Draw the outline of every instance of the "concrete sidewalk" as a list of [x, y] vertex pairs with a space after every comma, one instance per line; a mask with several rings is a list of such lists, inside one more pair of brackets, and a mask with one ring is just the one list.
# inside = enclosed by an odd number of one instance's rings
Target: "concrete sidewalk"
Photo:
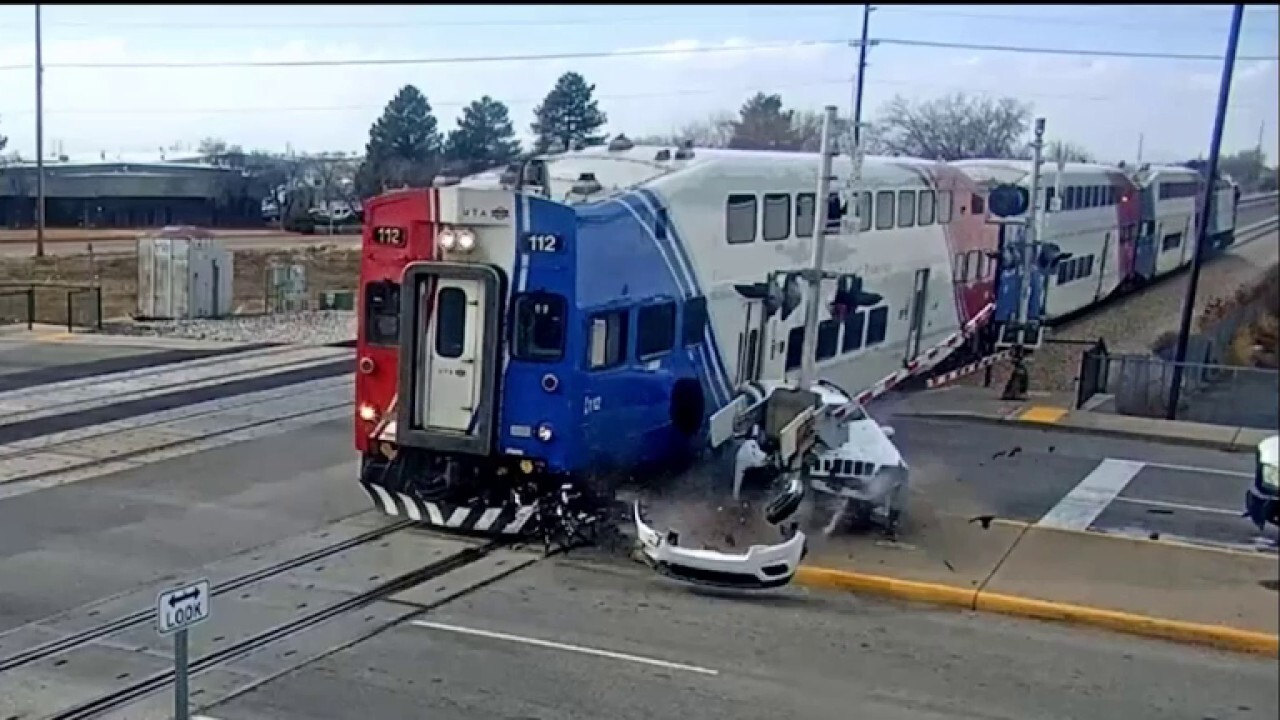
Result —
[[909, 416], [967, 420], [1000, 424], [1008, 423], [1052, 426], [1055, 430], [1215, 448], [1235, 452], [1252, 453], [1258, 443], [1277, 431], [1101, 413], [1085, 409], [1073, 410], [1074, 398], [1060, 393], [1030, 393], [1027, 401], [1002, 401], [996, 389], [959, 386], [948, 386], [904, 396], [900, 402], [898, 413]]
[[934, 516], [927, 525], [912, 529], [909, 542], [889, 542], [870, 536], [839, 537], [816, 541], [795, 583], [805, 586], [876, 594], [907, 600], [1089, 625], [1124, 632], [1273, 655], [1280, 651], [1276, 584], [1280, 567], [1273, 556], [1038, 527], [1030, 524], [996, 520], [985, 524], [960, 517]]

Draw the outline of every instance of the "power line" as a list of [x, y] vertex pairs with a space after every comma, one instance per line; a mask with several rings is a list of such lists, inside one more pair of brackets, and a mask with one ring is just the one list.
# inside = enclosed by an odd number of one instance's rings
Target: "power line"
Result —
[[[1157, 32], [1226, 33], [1227, 27], [1207, 27], [1202, 24], [1188, 25], [1184, 24], [1150, 23], [1142, 23], [1100, 19], [1094, 20], [1062, 15], [1037, 15], [994, 13], [979, 13], [886, 5], [877, 8], [886, 12], [986, 20], [1094, 27], [1121, 28]], [[1276, 34], [1273, 28], [1255, 26], [1244, 30]]]
[[[679, 54], [696, 54], [750, 51], [848, 45], [848, 40], [784, 41], [754, 44], [683, 48], [662, 48], [564, 53], [410, 58], [357, 59], [335, 60], [167, 62], [47, 63], [43, 66], [47, 69], [184, 69], [217, 68], [294, 67], [325, 67], [460, 64], [499, 62], [524, 62], [544, 60], [567, 60], [656, 56]], [[30, 69], [30, 64], [0, 66], [0, 70]]]
[[[176, 115], [271, 114], [329, 112], [361, 112], [382, 110], [386, 104], [343, 104], [345, 105], [210, 107], [183, 108], [163, 107], [121, 109], [109, 108], [57, 108], [44, 110], [46, 115]], [[851, 78], [830, 78], [811, 82], [775, 85], [762, 89], [758, 83], [749, 86], [702, 88], [653, 92], [595, 95], [598, 100], [609, 101], [691, 96], [726, 95], [733, 93], [775, 92], [814, 87], [826, 87], [849, 84]], [[956, 90], [978, 95], [1000, 96], [1007, 93], [1006, 89], [986, 88], [878, 77], [868, 79], [868, 85]], [[1018, 97], [1079, 102], [1113, 102], [1130, 97], [1125, 95], [1096, 95], [1064, 93], [1019, 92]], [[472, 101], [446, 100], [430, 102], [433, 109], [467, 107]], [[545, 97], [502, 100], [507, 107], [533, 105], [542, 102]], [[1238, 109], [1255, 109], [1269, 106], [1265, 103], [1252, 103], [1238, 100], [1231, 101], [1231, 107]], [[34, 108], [9, 110], [8, 115], [25, 116], [34, 114]]]
[[[556, 20], [423, 20], [371, 22], [365, 21], [288, 22], [289, 29], [324, 30], [455, 27], [549, 27], [616, 26], [621, 23], [644, 23], [685, 25], [696, 24], [709, 24], [722, 25], [735, 22], [746, 22], [762, 18], [783, 17], [790, 19], [843, 17], [841, 13], [780, 11], [744, 14], [735, 9], [735, 14], [727, 17], [681, 17], [670, 14], [659, 15], [575, 18]], [[277, 32], [268, 21], [230, 23], [222, 22], [175, 23], [171, 22], [98, 22], [48, 21], [44, 25], [75, 28], [92, 28], [179, 29], [191, 31], [235, 29], [254, 29]]]
[[[241, 114], [295, 112], [334, 112], [380, 110], [386, 106], [379, 104], [280, 107], [280, 106], [230, 108], [136, 108], [128, 110], [104, 109], [46, 109], [45, 114], [63, 114], [128, 115], [141, 114], [152, 115], [175, 114], [180, 115], [203, 114]], [[659, 92], [595, 95], [596, 100], [620, 100], [755, 92], [762, 90], [757, 82], [750, 86], [705, 88]], [[802, 83], [792, 83], [771, 87], [772, 91], [836, 85], [847, 85], [850, 80], [846, 77]], [[472, 101], [430, 101], [432, 108], [459, 108], [469, 106]], [[545, 97], [501, 101], [506, 105], [531, 105], [543, 102]], [[7, 114], [24, 115], [35, 114], [33, 109], [21, 109]]]
[[[897, 38], [876, 38], [871, 43], [905, 46], [1020, 53], [1129, 58], [1209, 61], [1220, 62], [1224, 59], [1221, 55], [1201, 54], [1160, 53], [1102, 50], [1067, 49], [1036, 46], [1016, 46], [913, 40]], [[1239, 56], [1236, 60], [1253, 61], [1272, 61], [1280, 59], [1280, 56]]]
[[[317, 60], [172, 62], [45, 63], [45, 69], [190, 69], [213, 68], [310, 67], [389, 66], [420, 65], [455, 65], [462, 64], [639, 57], [681, 54], [704, 54], [849, 45], [848, 40], [814, 40], [810, 41], [783, 41], [752, 44], [683, 48], [664, 48], [566, 53], [405, 58]], [[1159, 53], [966, 43], [916, 40], [901, 38], [874, 38], [872, 44], [1019, 53], [1076, 56], [1205, 61], [1222, 61], [1222, 56], [1205, 54]], [[1240, 61], [1276, 61], [1280, 56], [1239, 56]], [[0, 66], [0, 70], [27, 70], [30, 64]]]

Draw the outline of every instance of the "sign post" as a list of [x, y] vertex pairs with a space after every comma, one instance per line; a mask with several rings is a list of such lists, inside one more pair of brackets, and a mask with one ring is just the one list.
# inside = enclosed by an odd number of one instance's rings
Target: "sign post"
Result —
[[157, 631], [163, 636], [174, 635], [175, 687], [175, 720], [189, 720], [188, 691], [188, 629], [207, 620], [211, 614], [210, 599], [210, 587], [207, 578], [162, 592], [157, 596], [156, 611]]

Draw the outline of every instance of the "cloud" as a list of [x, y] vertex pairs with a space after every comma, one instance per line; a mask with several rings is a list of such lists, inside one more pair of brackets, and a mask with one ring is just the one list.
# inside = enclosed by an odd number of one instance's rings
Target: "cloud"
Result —
[[[664, 43], [622, 42], [613, 45], [597, 31], [571, 42], [457, 43], [427, 47], [385, 45], [369, 41], [370, 33], [341, 34], [240, 47], [221, 45], [212, 34], [197, 34], [198, 42], [142, 45], [122, 33], [46, 42], [46, 143], [72, 153], [152, 150], [179, 140], [192, 144], [209, 135], [254, 148], [351, 151], [363, 147], [370, 124], [399, 87], [413, 82], [429, 97], [443, 130], [451, 129], [462, 106], [486, 93], [509, 104], [516, 130], [527, 138], [533, 108], [564, 71], [576, 70], [595, 86], [600, 105], [610, 117], [609, 131], [635, 135], [665, 132], [718, 111], [735, 110], [755, 91], [780, 93], [789, 106], [815, 109], [827, 103], [849, 108], [857, 50], [842, 45], [786, 44], [759, 49], [760, 38], [738, 33], [722, 39], [690, 36]], [[1052, 135], [1084, 146], [1105, 160], [1132, 157], [1141, 133], [1148, 148], [1167, 148], [1169, 153], [1194, 157], [1206, 146], [1218, 84], [1215, 63], [1033, 55], [877, 46], [870, 53], [864, 116], [874, 119], [878, 107], [896, 93], [921, 100], [954, 91], [1016, 97], [1032, 103], [1047, 120]], [[586, 45], [603, 57], [452, 64], [244, 68], [106, 69], [66, 68], [58, 65], [89, 63], [382, 60], [407, 56], [581, 53]], [[1259, 122], [1276, 129], [1277, 71], [1274, 62], [1242, 62], [1238, 68], [1225, 147], [1230, 150], [1256, 143]], [[35, 144], [31, 69], [0, 70], [1, 131], [10, 137], [10, 148], [30, 153]], [[33, 50], [29, 41], [0, 45], [0, 67], [29, 63]], [[634, 56], [636, 51], [670, 51], [660, 55]], [[1275, 138], [1268, 138], [1268, 151], [1275, 157]]]

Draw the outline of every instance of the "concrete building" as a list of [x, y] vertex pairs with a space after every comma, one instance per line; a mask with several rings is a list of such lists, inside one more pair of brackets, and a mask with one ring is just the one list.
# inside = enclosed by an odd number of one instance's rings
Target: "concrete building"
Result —
[[[254, 187], [253, 178], [243, 170], [217, 165], [199, 157], [165, 158], [158, 155], [134, 157], [102, 156], [95, 159], [73, 159], [66, 156], [45, 163], [46, 223], [47, 227], [136, 228], [187, 225], [214, 227], [254, 227], [262, 225], [261, 191]], [[21, 228], [34, 226], [37, 191], [37, 170], [34, 162], [18, 161], [0, 166], [0, 227]]]

